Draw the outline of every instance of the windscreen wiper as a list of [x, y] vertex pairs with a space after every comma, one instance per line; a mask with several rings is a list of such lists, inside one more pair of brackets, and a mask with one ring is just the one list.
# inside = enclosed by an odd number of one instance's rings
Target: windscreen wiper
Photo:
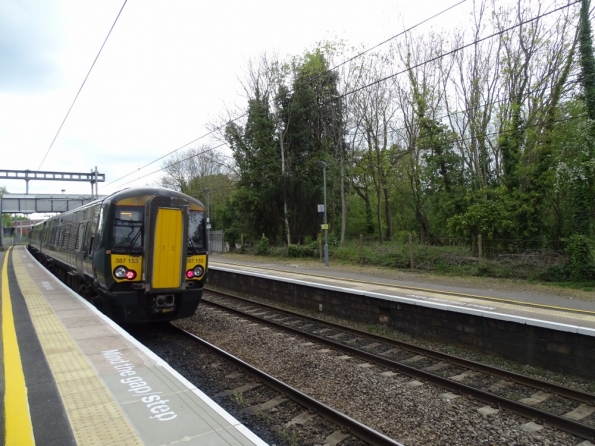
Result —
[[[142, 226], [132, 239], [125, 250], [125, 252], [132, 253], [133, 253], [134, 247], [134, 245], [140, 236], [142, 232]], [[142, 247], [138, 247], [140, 248], [136, 248], [136, 249], [141, 251], [142, 253]]]
[[187, 245], [188, 251], [189, 253], [194, 254], [198, 253], [198, 249], [195, 246], [190, 236], [188, 236], [188, 247]]

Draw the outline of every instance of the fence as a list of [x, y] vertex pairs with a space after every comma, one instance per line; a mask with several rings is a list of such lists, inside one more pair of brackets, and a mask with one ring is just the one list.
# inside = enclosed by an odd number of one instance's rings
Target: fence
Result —
[[23, 244], [27, 244], [28, 242], [28, 237], [26, 236], [13, 236], [11, 237], [3, 237], [2, 241], [4, 246], [6, 247], [18, 245]]
[[209, 231], [209, 252], [215, 252], [220, 253], [229, 252], [229, 247], [228, 243], [224, 239], [224, 231]]

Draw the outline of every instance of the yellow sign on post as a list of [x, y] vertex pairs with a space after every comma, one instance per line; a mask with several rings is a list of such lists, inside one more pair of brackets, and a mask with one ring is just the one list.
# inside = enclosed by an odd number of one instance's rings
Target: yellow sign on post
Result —
[[327, 230], [329, 229], [329, 225], [327, 224], [322, 224], [321, 227], [322, 230]]

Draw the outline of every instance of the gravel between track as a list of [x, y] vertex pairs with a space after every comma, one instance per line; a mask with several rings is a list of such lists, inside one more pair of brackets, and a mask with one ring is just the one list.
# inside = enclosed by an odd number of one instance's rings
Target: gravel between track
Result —
[[[342, 353], [333, 351], [325, 352], [324, 347], [316, 345], [303, 346], [307, 341], [271, 330], [247, 321], [238, 320], [201, 306], [194, 317], [174, 322], [193, 333], [308, 394], [406, 445], [573, 445], [580, 445], [583, 440], [546, 426], [533, 433], [524, 429], [532, 425], [529, 420], [502, 411], [494, 415], [484, 416], [477, 411], [485, 404], [470, 399], [445, 397], [445, 390], [427, 384], [413, 385], [410, 378], [398, 375], [386, 378], [380, 374], [386, 370], [375, 367], [367, 368], [359, 366], [359, 361], [352, 359], [340, 359]], [[175, 358], [168, 358], [169, 363], [175, 362]]]

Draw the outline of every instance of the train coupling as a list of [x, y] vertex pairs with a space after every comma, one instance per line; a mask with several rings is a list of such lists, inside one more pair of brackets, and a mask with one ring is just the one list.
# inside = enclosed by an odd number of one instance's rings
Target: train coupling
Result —
[[167, 313], [173, 311], [175, 307], [175, 298], [173, 294], [166, 295], [157, 295], [154, 300], [153, 311], [157, 313]]

